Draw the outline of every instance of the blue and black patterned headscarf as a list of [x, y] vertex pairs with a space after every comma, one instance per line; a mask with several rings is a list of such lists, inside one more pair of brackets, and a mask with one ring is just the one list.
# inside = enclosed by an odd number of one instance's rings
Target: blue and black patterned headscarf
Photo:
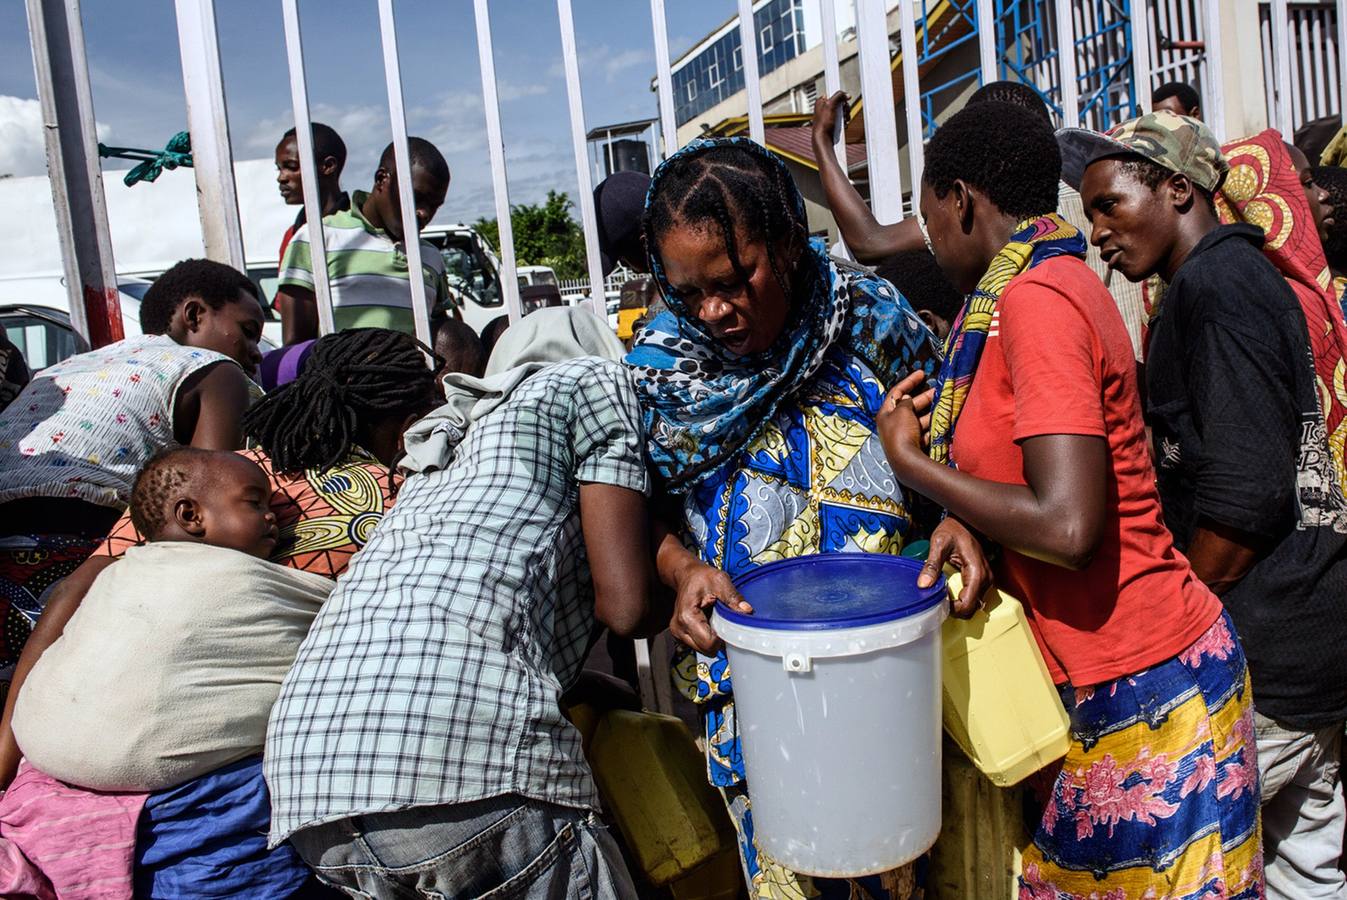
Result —
[[[780, 336], [768, 350], [747, 356], [734, 355], [709, 334], [666, 281], [657, 245], [648, 247], [652, 273], [668, 309], [649, 322], [625, 360], [636, 376], [651, 462], [669, 490], [681, 493], [715, 473], [761, 433], [785, 400], [809, 383], [832, 348], [843, 347], [862, 360], [887, 388], [918, 367], [932, 374], [939, 354], [936, 341], [919, 317], [888, 282], [856, 267], [830, 259], [822, 240], [812, 239], [795, 267], [791, 313]], [[742, 138], [693, 141], [659, 167], [652, 178], [646, 206], [649, 211], [671, 166], [716, 149], [730, 146], [766, 159], [785, 172], [798, 222], [806, 222], [803, 199], [792, 183], [782, 161], [758, 144]]]

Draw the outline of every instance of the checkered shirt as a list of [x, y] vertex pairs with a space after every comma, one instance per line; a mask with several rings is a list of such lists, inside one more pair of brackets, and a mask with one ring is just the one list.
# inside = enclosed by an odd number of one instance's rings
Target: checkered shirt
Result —
[[571, 807], [596, 808], [598, 800], [577, 732], [559, 712], [558, 695], [579, 673], [594, 624], [594, 600], [578, 512], [579, 482], [599, 482], [649, 492], [638, 406], [629, 376], [620, 364], [588, 357], [551, 366], [524, 381], [505, 404], [472, 425], [447, 469], [408, 478], [393, 508], [343, 576], [311, 628], [270, 716], [264, 771], [272, 799], [272, 846], [300, 828], [358, 815], [425, 805], [459, 804], [510, 792]]

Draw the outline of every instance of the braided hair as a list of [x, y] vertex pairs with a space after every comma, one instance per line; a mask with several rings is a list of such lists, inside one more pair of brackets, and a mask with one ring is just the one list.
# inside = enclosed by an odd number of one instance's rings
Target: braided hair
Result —
[[434, 378], [419, 343], [409, 335], [384, 329], [366, 328], [333, 333], [317, 340], [300, 376], [271, 393], [249, 410], [244, 419], [245, 432], [263, 448], [277, 470], [287, 473], [330, 468], [341, 462], [364, 432], [377, 423], [422, 412], [434, 404]]
[[739, 236], [751, 241], [765, 242], [769, 264], [786, 297], [792, 296], [789, 273], [791, 267], [783, 265], [776, 255], [776, 245], [785, 237], [791, 246], [806, 247], [809, 233], [804, 213], [796, 201], [798, 193], [787, 170], [763, 152], [738, 144], [716, 143], [704, 151], [671, 158], [659, 176], [642, 219], [642, 231], [648, 252], [655, 254], [659, 239], [677, 225], [692, 226], [713, 222], [723, 235], [727, 255], [738, 277], [748, 279], [739, 255]]

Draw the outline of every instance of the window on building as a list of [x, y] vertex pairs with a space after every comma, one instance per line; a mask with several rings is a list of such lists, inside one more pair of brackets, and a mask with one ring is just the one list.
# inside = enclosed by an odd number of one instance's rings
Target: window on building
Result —
[[773, 26], [770, 24], [762, 28], [759, 35], [761, 52], [764, 54], [770, 53], [774, 45], [773, 36]]
[[690, 102], [696, 99], [697, 95], [697, 87], [695, 79], [690, 79], [687, 83], [687, 97]]
[[812, 111], [818, 96], [818, 84], [813, 80], [798, 88], [799, 104], [799, 108], [795, 111], [804, 113]]
[[707, 69], [707, 75], [710, 88], [713, 90], [719, 86], [722, 81], [719, 68], [718, 60], [710, 63]]
[[736, 46], [733, 51], [732, 57], [733, 61], [733, 68], [736, 70], [742, 70], [743, 66], [742, 53], [742, 46]]

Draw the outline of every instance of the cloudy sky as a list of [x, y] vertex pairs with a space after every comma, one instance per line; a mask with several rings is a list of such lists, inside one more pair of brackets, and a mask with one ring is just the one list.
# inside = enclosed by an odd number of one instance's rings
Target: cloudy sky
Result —
[[[471, 0], [398, 0], [396, 7], [409, 131], [435, 141], [450, 162], [454, 178], [441, 221], [469, 221], [493, 209]], [[493, 34], [511, 198], [515, 203], [538, 200], [551, 188], [576, 192], [555, 2], [548, 0], [491, 0]], [[87, 0], [82, 4], [99, 136], [109, 144], [156, 148], [187, 125], [172, 0]], [[366, 187], [379, 150], [390, 140], [375, 0], [300, 0], [313, 117], [337, 128], [351, 149], [344, 182], [348, 189]], [[279, 0], [216, 0], [234, 156], [238, 160], [269, 157], [280, 134], [293, 124]], [[573, 0], [587, 127], [657, 115], [656, 100], [648, 85], [655, 69], [648, 4], [639, 0]], [[0, 174], [38, 175], [46, 170], [23, 3], [0, 3]], [[673, 0], [667, 4], [672, 59], [735, 13], [735, 0]]]

